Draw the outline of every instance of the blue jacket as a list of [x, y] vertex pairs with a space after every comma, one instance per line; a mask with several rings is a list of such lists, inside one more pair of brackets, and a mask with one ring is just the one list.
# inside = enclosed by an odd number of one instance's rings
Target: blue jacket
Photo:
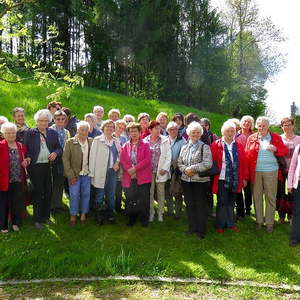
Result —
[[174, 143], [171, 146], [172, 158], [172, 162], [177, 160], [179, 156], [182, 146], [186, 144], [187, 143], [184, 137], [178, 136]]
[[[25, 136], [25, 144], [27, 148], [27, 155], [31, 160], [31, 165], [35, 164], [38, 158], [38, 156], [40, 152], [40, 133], [38, 129], [37, 128], [33, 128], [28, 130], [27, 129]], [[51, 128], [47, 128], [46, 138], [46, 142], [48, 149], [50, 153], [55, 152], [57, 155], [57, 157], [61, 157], [63, 153], [63, 150], [59, 142], [58, 135], [58, 134], [55, 130]]]

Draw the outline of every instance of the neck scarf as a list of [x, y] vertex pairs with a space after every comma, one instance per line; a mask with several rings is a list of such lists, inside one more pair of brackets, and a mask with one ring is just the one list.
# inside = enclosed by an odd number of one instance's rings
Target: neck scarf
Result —
[[230, 154], [226, 143], [224, 143], [225, 158], [226, 162], [225, 183], [224, 187], [234, 192], [237, 192], [238, 184], [238, 171], [239, 165], [237, 147], [236, 143], [233, 143], [232, 148], [232, 159]]

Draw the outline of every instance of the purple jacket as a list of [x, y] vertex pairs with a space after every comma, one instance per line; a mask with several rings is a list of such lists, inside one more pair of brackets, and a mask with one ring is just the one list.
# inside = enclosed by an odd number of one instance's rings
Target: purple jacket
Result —
[[[149, 144], [140, 139], [137, 146], [137, 164], [135, 165], [136, 173], [136, 177], [138, 185], [152, 182], [152, 167], [151, 154]], [[123, 169], [122, 184], [123, 188], [129, 188], [131, 184], [131, 176], [127, 172], [127, 170], [133, 167], [131, 161], [131, 142], [130, 140], [124, 144], [121, 151], [120, 158], [120, 162]]]

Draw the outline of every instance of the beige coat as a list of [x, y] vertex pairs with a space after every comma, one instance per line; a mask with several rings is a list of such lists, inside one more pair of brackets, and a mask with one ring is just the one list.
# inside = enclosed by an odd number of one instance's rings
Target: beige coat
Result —
[[[67, 140], [65, 145], [62, 159], [63, 159], [64, 170], [65, 176], [69, 179], [76, 177], [78, 177], [82, 169], [82, 163], [83, 155], [80, 144], [79, 143], [76, 137]], [[88, 143], [89, 151], [90, 151], [93, 139], [88, 137]]]
[[[89, 163], [90, 175], [92, 178], [92, 185], [97, 188], [104, 188], [105, 184], [109, 157], [109, 147], [105, 143], [104, 139], [104, 135], [95, 137], [91, 147]], [[120, 153], [121, 147], [118, 139], [114, 138], [113, 139], [117, 147], [118, 153]], [[117, 163], [119, 160], [119, 154], [118, 155]]]

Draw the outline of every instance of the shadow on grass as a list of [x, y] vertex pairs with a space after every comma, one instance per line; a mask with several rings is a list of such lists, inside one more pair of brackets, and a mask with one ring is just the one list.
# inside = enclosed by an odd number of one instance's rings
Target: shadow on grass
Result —
[[86, 225], [69, 226], [69, 217], [67, 212], [56, 216], [54, 226], [48, 226], [42, 231], [37, 231], [32, 225], [31, 217], [27, 218], [20, 233], [12, 233], [1, 237], [0, 250], [2, 254], [0, 258], [0, 273], [1, 279], [23, 279], [65, 277], [122, 275], [157, 276], [179, 276], [229, 280], [234, 279], [256, 280], [262, 282], [299, 283], [300, 265], [300, 250], [288, 248], [288, 240], [289, 234], [287, 225], [277, 226], [273, 234], [256, 231], [254, 220], [250, 218], [240, 223], [241, 233], [227, 232], [223, 235], [215, 233], [212, 219], [209, 226], [210, 230], [205, 240], [199, 240], [194, 236], [188, 237], [183, 234], [186, 228], [186, 219], [175, 220], [170, 217], [166, 217], [163, 223], [154, 222], [149, 228], [142, 228], [139, 224], [132, 228], [126, 227], [126, 217], [119, 214], [117, 224], [113, 225], [96, 226], [93, 215], [89, 217]]

